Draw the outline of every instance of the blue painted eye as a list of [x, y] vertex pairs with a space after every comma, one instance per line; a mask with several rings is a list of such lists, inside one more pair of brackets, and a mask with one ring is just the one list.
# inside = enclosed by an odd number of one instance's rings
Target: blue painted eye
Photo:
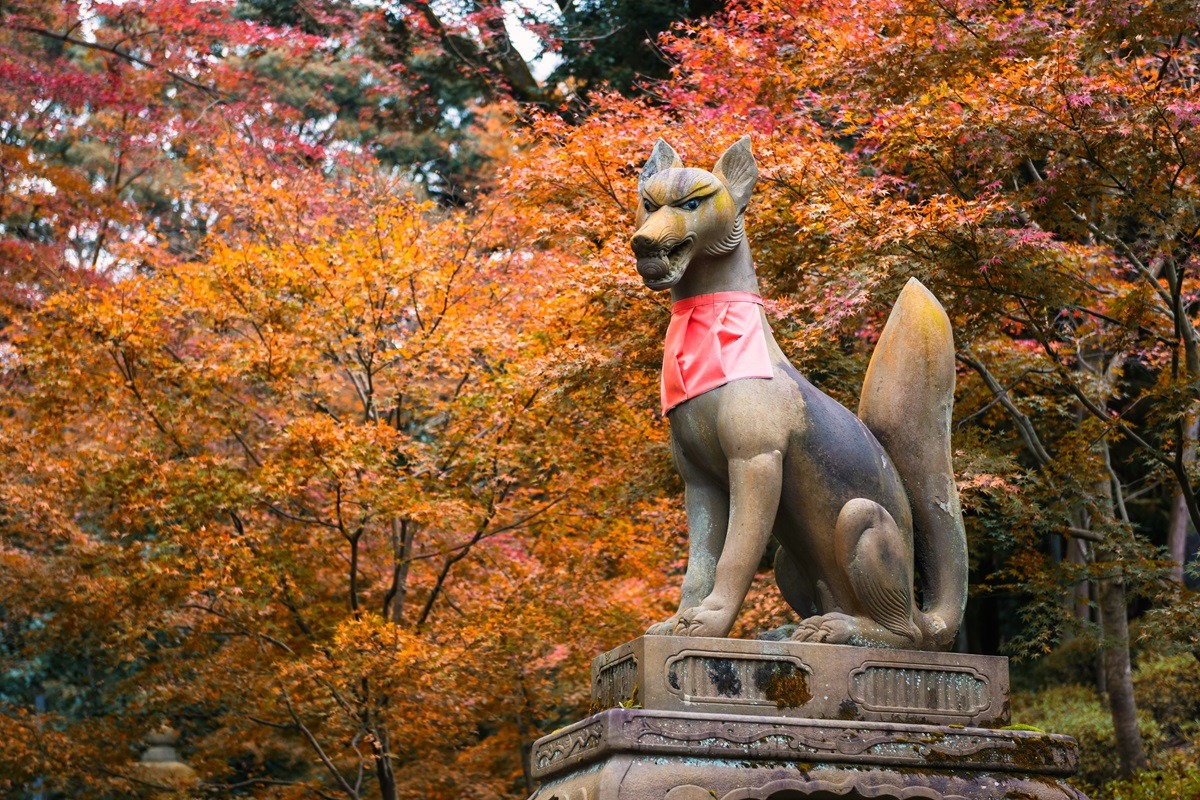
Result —
[[698, 198], [694, 198], [689, 200], [681, 205], [682, 208], [689, 211], [697, 210], [702, 200]]

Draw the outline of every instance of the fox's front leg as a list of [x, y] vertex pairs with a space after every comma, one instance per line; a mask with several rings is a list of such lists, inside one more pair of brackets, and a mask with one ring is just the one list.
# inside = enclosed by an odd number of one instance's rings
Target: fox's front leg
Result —
[[679, 608], [676, 614], [664, 621], [652, 625], [647, 631], [647, 635], [671, 635], [675, 633], [681, 614], [701, 603], [713, 591], [718, 561], [725, 542], [729, 516], [729, 495], [727, 490], [709, 475], [692, 464], [680, 448], [672, 440], [672, 453], [677, 468], [685, 483], [685, 507], [688, 525], [689, 551]]
[[779, 503], [782, 483], [783, 457], [778, 449], [743, 458], [732, 458], [729, 463], [729, 522], [724, 544], [717, 565], [713, 589], [698, 606], [680, 612], [675, 633], [691, 636], [725, 637], [730, 631], [755, 575], [756, 569], [771, 535]]

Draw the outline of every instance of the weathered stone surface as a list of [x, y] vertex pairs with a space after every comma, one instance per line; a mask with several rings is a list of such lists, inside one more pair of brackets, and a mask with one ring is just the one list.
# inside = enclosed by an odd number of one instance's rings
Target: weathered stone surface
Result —
[[995, 800], [1012, 797], [1029, 797], [1047, 800], [1078, 799], [1084, 796], [1061, 781], [1076, 769], [1077, 751], [1072, 739], [1033, 732], [960, 727], [702, 714], [641, 709], [609, 709], [537, 741], [532, 752], [532, 774], [544, 783], [534, 800], [637, 800], [764, 799], [789, 791], [812, 798], [855, 797]]
[[1087, 800], [1065, 781], [1077, 767], [1077, 746], [1070, 737], [998, 728], [1009, 720], [1007, 659], [951, 654], [804, 643], [645, 635], [594, 660], [592, 693], [600, 713], [540, 739], [531, 752], [531, 774], [543, 784], [530, 800], [843, 800], [924, 798], [928, 800]]
[[813, 720], [840, 720], [1000, 726], [1009, 722], [1009, 684], [1006, 658], [916, 651], [870, 649], [838, 645], [690, 637], [644, 636], [597, 657], [592, 663], [592, 699], [597, 709], [629, 705], [658, 710], [729, 714], [802, 717]]
[[1073, 739], [1030, 731], [777, 717], [765, 718], [724, 714], [717, 715], [635, 709], [609, 709], [539, 740], [534, 747], [531, 764], [533, 776], [540, 778], [619, 752], [755, 761], [821, 762], [941, 770], [997, 770], [1063, 776], [1071, 775], [1077, 767], [1077, 753]]

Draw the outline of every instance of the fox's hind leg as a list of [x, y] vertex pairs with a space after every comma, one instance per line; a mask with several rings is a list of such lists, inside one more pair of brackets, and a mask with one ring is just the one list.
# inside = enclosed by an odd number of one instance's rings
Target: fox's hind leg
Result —
[[794, 640], [902, 648], [915, 646], [922, 636], [914, 621], [913, 580], [913, 555], [911, 539], [897, 524], [889, 512], [876, 502], [858, 498], [846, 503], [839, 514], [835, 529], [834, 542], [839, 568], [843, 570], [854, 593], [854, 607], [804, 619], [793, 636]]

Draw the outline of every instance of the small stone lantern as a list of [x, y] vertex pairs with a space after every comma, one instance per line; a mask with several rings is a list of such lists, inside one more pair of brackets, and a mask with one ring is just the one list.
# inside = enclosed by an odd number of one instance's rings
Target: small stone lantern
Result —
[[149, 782], [175, 787], [180, 787], [194, 783], [197, 779], [195, 771], [189, 766], [181, 761], [175, 747], [180, 733], [165, 724], [159, 730], [145, 736], [144, 741], [148, 746], [137, 765], [143, 779]]

